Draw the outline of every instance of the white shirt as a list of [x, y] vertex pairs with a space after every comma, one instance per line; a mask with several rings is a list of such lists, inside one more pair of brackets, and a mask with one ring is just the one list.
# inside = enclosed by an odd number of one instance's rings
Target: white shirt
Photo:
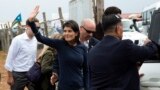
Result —
[[5, 68], [9, 71], [25, 72], [29, 70], [32, 65], [33, 65], [36, 60], [37, 48], [37, 41], [35, 37], [34, 37], [31, 39], [29, 39], [29, 38], [26, 33], [26, 32], [22, 34], [17, 36], [13, 39], [9, 49], [5, 65]]
[[85, 41], [83, 43], [88, 49], [89, 47], [89, 40]]
[[79, 37], [79, 41], [83, 44], [88, 48], [89, 48], [89, 40], [82, 42]]

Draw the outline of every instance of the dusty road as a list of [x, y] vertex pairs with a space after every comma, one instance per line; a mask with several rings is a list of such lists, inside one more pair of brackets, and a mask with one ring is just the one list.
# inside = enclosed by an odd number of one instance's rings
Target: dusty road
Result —
[[6, 55], [4, 52], [0, 51], [0, 75], [1, 73], [0, 77], [1, 75], [0, 80], [0, 90], [9, 90], [9, 87], [6, 82], [6, 76], [7, 74], [5, 68], [4, 70], [4, 66]]

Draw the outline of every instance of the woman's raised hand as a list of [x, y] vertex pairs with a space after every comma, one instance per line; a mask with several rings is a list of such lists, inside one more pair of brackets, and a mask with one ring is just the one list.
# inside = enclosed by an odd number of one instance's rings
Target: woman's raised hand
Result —
[[29, 17], [29, 21], [33, 21], [33, 20], [37, 15], [39, 12], [39, 5], [37, 5], [31, 13]]

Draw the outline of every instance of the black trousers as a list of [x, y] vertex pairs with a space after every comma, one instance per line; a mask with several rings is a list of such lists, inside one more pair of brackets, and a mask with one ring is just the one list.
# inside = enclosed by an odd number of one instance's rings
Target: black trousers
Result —
[[34, 84], [28, 80], [27, 75], [26, 77], [26, 72], [17, 72], [13, 71], [12, 73], [13, 75], [14, 83], [11, 87], [11, 90], [24, 90], [25, 87], [29, 88], [27, 89], [30, 90], [34, 90]]

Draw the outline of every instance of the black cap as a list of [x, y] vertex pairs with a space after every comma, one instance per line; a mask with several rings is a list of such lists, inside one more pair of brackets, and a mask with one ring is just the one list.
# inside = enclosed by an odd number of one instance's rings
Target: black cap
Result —
[[121, 22], [121, 17], [119, 15], [115, 14], [111, 14], [109, 15], [103, 15], [102, 21], [102, 25], [103, 31], [105, 31], [111, 27]]

